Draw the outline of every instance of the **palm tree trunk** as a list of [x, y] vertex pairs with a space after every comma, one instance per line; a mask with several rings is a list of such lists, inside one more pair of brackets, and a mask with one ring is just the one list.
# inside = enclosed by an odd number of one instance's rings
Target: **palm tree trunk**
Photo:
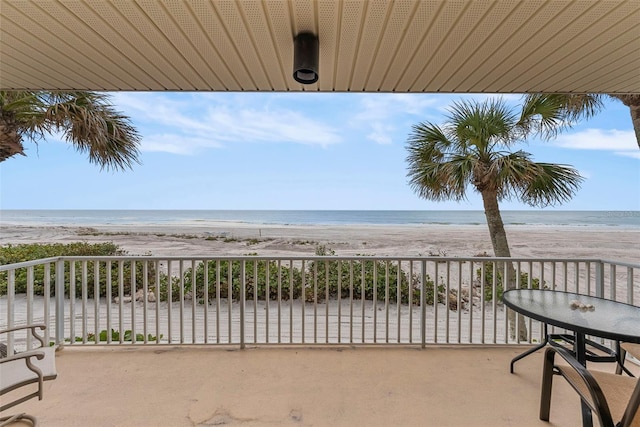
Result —
[[21, 138], [18, 133], [18, 129], [13, 120], [10, 120], [0, 109], [0, 162], [5, 160], [18, 154], [25, 155], [23, 146], [21, 142]]
[[620, 100], [624, 104], [629, 107], [633, 125], [638, 146], [640, 147], [640, 95], [619, 95], [611, 94], [610, 96]]
[[485, 214], [495, 255], [497, 257], [511, 257], [510, 251], [506, 234], [497, 199], [497, 192], [493, 190], [484, 190], [482, 194]]
[[[484, 190], [482, 194], [485, 214], [495, 255], [497, 257], [511, 257], [509, 246], [504, 225], [499, 208], [497, 196], [497, 192], [493, 190]], [[519, 314], [516, 322], [516, 314], [513, 310], [508, 310], [509, 332], [512, 339], [516, 339], [516, 323], [518, 327], [517, 333], [519, 340], [527, 340], [528, 336], [525, 320], [523, 315]], [[502, 271], [504, 276], [503, 285], [506, 290], [516, 288], [516, 272], [512, 263], [497, 263], [494, 275]]]

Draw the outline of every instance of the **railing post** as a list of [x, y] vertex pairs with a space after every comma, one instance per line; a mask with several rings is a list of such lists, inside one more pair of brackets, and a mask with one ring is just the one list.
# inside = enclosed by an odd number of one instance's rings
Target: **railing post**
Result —
[[245, 284], [246, 262], [244, 259], [241, 261], [240, 282], [239, 286], [240, 292], [239, 296], [240, 300], [240, 348], [243, 349], [245, 348]]
[[595, 265], [595, 285], [596, 297], [604, 298], [604, 265], [602, 261], [598, 260]]
[[65, 294], [64, 283], [64, 260], [59, 258], [56, 262], [55, 294], [56, 313], [55, 320], [55, 334], [56, 332], [55, 343], [60, 346], [64, 341], [64, 298]]

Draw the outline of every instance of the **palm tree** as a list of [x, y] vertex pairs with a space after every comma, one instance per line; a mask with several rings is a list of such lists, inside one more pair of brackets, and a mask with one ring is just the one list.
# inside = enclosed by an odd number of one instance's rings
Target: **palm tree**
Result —
[[[556, 108], [559, 117], [569, 125], [583, 118], [587, 119], [595, 115], [604, 108], [604, 102], [605, 97], [616, 99], [620, 101], [629, 108], [636, 138], [638, 145], [640, 149], [640, 94], [532, 94], [528, 94], [525, 99], [525, 104], [534, 104], [537, 102], [544, 102], [552, 108]], [[556, 131], [563, 128], [556, 128], [549, 131], [546, 136], [555, 136]]]
[[[467, 189], [472, 188], [482, 196], [487, 223], [495, 257], [511, 257], [510, 250], [499, 206], [500, 201], [516, 198], [529, 205], [542, 207], [568, 201], [579, 188], [583, 179], [576, 170], [569, 166], [532, 161], [530, 153], [512, 149], [530, 134], [543, 127], [550, 127], [558, 121], [557, 117], [549, 114], [544, 103], [523, 106], [521, 114], [515, 114], [500, 98], [479, 103], [465, 101], [454, 103], [445, 123], [441, 126], [427, 122], [415, 125], [408, 139], [408, 174], [410, 186], [422, 198], [436, 201], [451, 200], [460, 201], [466, 199]], [[515, 288], [515, 275], [512, 267], [505, 270], [506, 289]], [[521, 339], [526, 339], [526, 329], [522, 320], [519, 334]], [[515, 314], [511, 322], [512, 337], [514, 336]]]
[[113, 109], [107, 95], [93, 92], [77, 91], [73, 92], [41, 91], [34, 92], [24, 91], [0, 91], [0, 162], [19, 154], [25, 155], [23, 141], [27, 140], [37, 144], [46, 134], [61, 132], [66, 140], [72, 143], [76, 150], [88, 154], [89, 161], [98, 165], [102, 168], [118, 170], [131, 169], [134, 163], [138, 163], [140, 137], [128, 118]]

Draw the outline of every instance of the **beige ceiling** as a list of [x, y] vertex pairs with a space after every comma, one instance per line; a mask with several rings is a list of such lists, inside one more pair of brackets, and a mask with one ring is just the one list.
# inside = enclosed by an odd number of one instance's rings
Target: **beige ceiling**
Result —
[[[640, 93], [640, 0], [248, 0], [0, 0], [0, 89], [34, 89], [264, 91], [471, 92], [573, 92]], [[318, 34], [320, 42], [319, 82], [306, 87], [292, 79], [293, 37], [304, 30]]]

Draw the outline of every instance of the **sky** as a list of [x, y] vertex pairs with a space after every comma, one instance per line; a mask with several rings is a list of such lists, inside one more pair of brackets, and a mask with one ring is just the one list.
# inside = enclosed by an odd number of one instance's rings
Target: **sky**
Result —
[[[483, 210], [481, 197], [470, 188], [464, 202], [435, 202], [419, 198], [408, 185], [406, 144], [413, 125], [424, 122], [442, 125], [453, 102], [463, 100], [480, 101], [501, 95], [325, 93], [116, 92], [109, 98], [116, 109], [129, 117], [142, 136], [140, 164], [124, 172], [107, 171], [89, 162], [86, 154], [78, 153], [58, 135], [52, 135], [36, 144], [25, 141], [26, 157], [18, 156], [0, 163], [0, 209], [146, 209], [385, 210]], [[569, 203], [546, 208], [566, 210], [640, 210], [640, 150], [637, 145], [628, 108], [618, 101], [608, 100], [602, 113], [587, 121], [582, 121], [552, 141], [529, 140], [516, 147], [532, 154], [533, 160], [571, 165], [585, 178], [581, 188]], [[500, 204], [502, 210], [538, 210], [515, 199]], [[514, 109], [518, 109], [523, 97], [519, 95], [502, 95]]]

